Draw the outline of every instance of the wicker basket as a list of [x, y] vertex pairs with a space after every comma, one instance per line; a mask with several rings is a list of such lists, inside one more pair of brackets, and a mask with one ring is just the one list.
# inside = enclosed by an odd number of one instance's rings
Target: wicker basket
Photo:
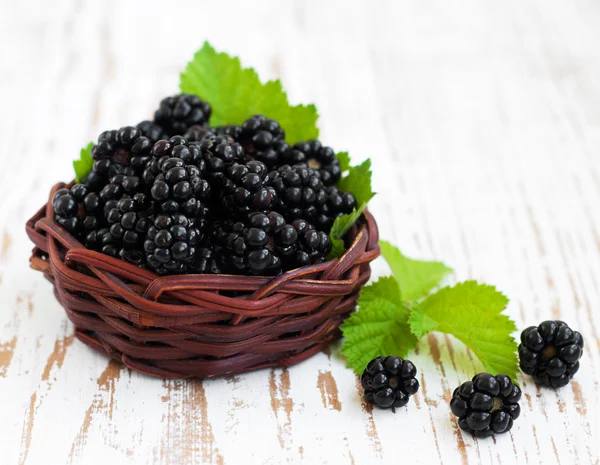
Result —
[[[370, 278], [370, 264], [379, 254], [377, 225], [368, 211], [347, 234], [351, 245], [341, 258], [291, 271], [275, 277], [220, 275], [181, 275], [160, 277], [152, 272], [86, 248], [54, 221], [52, 204], [50, 200], [26, 225], [27, 233], [35, 245], [31, 259], [31, 267], [42, 272], [54, 285], [54, 293], [74, 325], [77, 338], [94, 349], [122, 362], [130, 368], [147, 374], [166, 378], [207, 377], [238, 373], [274, 366], [287, 367], [298, 363], [320, 351], [340, 335], [339, 326], [354, 308], [361, 288]], [[57, 184], [51, 192], [50, 199], [65, 184]]]

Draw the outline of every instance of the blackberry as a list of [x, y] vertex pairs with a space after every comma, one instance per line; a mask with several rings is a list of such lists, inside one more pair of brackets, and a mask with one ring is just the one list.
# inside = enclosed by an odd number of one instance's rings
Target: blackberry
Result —
[[508, 376], [501, 374], [494, 376], [488, 373], [479, 373], [471, 381], [467, 381], [455, 389], [450, 405], [452, 413], [458, 417], [458, 424], [461, 429], [478, 437], [488, 437], [492, 435], [508, 432], [513, 427], [513, 421], [517, 419], [520, 413], [519, 401], [521, 396], [521, 389], [514, 384]]
[[194, 142], [199, 142], [206, 137], [212, 135], [216, 135], [215, 129], [205, 126], [198, 125], [194, 125], [187, 129], [183, 136], [187, 141]]
[[303, 219], [293, 220], [292, 225], [295, 229], [299, 238], [297, 244], [296, 249], [291, 259], [286, 259], [285, 262], [287, 269], [292, 269], [312, 264], [316, 264], [324, 262], [332, 247], [332, 243], [329, 237], [325, 232], [316, 230]]
[[350, 213], [357, 207], [357, 201], [353, 194], [349, 192], [339, 191], [335, 186], [329, 186], [326, 191], [326, 201], [319, 209], [318, 216], [315, 221], [316, 226], [321, 229], [328, 232], [330, 231], [336, 217]]
[[196, 253], [196, 247], [201, 237], [199, 230], [194, 226], [194, 222], [189, 220], [184, 214], [162, 214], [156, 216], [153, 223], [148, 229], [144, 247], [146, 265], [160, 275], [184, 273], [188, 264], [194, 261]]
[[228, 210], [241, 212], [250, 210], [254, 211], [262, 211], [271, 209], [274, 205], [277, 197], [274, 188], [267, 185], [268, 179], [268, 171], [266, 166], [262, 163], [258, 161], [250, 161], [244, 164], [235, 164], [227, 169], [226, 175], [223, 179], [222, 192], [224, 205]]
[[[214, 242], [222, 250], [224, 266], [228, 272], [236, 274], [263, 275], [276, 275], [282, 272], [282, 262], [278, 251], [278, 247], [286, 247], [289, 243], [284, 236], [286, 228], [285, 219], [279, 213], [271, 211], [266, 213], [252, 212], [234, 220], [227, 220], [217, 227], [214, 236]], [[296, 242], [297, 237], [291, 239]]]
[[205, 171], [205, 163], [202, 158], [200, 149], [197, 144], [188, 142], [188, 140], [181, 136], [175, 136], [167, 140], [160, 140], [154, 144], [151, 151], [152, 159], [147, 163], [142, 176], [143, 180], [148, 186], [152, 186], [155, 179], [161, 172], [163, 163], [170, 158], [178, 158], [182, 160], [185, 165], [193, 165], [197, 167], [201, 176]]
[[521, 343], [518, 348], [521, 368], [524, 373], [533, 376], [536, 384], [546, 387], [559, 388], [568, 384], [571, 379], [579, 369], [579, 360], [583, 353], [584, 342], [581, 333], [572, 330], [565, 322], [548, 320], [543, 322], [537, 327], [533, 326], [526, 328], [521, 334]]
[[160, 140], [164, 139], [168, 139], [169, 137], [165, 130], [161, 126], [150, 120], [146, 120], [137, 124], [136, 126], [141, 132], [142, 136], [147, 137], [150, 141], [154, 143]]
[[183, 159], [173, 157], [165, 160], [160, 166], [160, 172], [154, 180], [150, 191], [153, 199], [161, 212], [166, 213], [182, 213], [191, 218], [202, 216], [205, 203], [209, 200], [211, 192], [209, 183], [200, 176], [200, 170], [195, 165], [187, 165]]
[[128, 175], [133, 174], [141, 174], [151, 157], [152, 141], [147, 137], [143, 135], [141, 130], [132, 126], [127, 126], [117, 130], [104, 131], [99, 137], [97, 143], [92, 150], [92, 156], [95, 161], [91, 172], [86, 179], [86, 183], [93, 191], [100, 191], [108, 179], [118, 174]]
[[234, 126], [228, 126], [221, 130], [226, 132], [237, 140], [241, 142], [248, 156], [263, 163], [272, 169], [281, 164], [281, 160], [282, 154], [290, 147], [284, 142], [285, 134], [279, 123], [262, 115], [255, 115], [245, 121], [239, 130]]
[[410, 396], [415, 394], [419, 388], [419, 381], [415, 378], [417, 370], [414, 364], [410, 361], [394, 356], [381, 356], [374, 359], [368, 364], [361, 377], [361, 384], [364, 390], [364, 397], [367, 402], [372, 403], [381, 408], [402, 407], [408, 403]]
[[298, 165], [294, 166], [284, 165], [277, 170], [270, 173], [268, 182], [274, 189], [278, 197], [277, 206], [277, 210], [280, 212], [290, 221], [297, 219], [304, 219], [312, 223], [316, 221], [323, 214], [322, 211], [327, 199], [327, 193], [325, 188], [316, 172], [309, 168]]
[[214, 128], [215, 132], [220, 135], [224, 135], [232, 138], [238, 143], [241, 139], [242, 131], [242, 127], [238, 125], [227, 125]]
[[339, 180], [342, 174], [340, 164], [332, 148], [323, 146], [318, 140], [310, 140], [308, 141], [296, 143], [293, 148], [284, 155], [283, 160], [285, 163], [292, 164], [305, 163], [311, 168], [317, 170], [324, 185], [329, 186], [336, 184]]
[[65, 188], [61, 188], [54, 194], [52, 202], [55, 216], [55, 221], [72, 234], [77, 236], [81, 229], [82, 225], [81, 219], [79, 218], [80, 208], [77, 200], [70, 189]]
[[154, 115], [154, 122], [164, 128], [168, 135], [171, 136], [184, 134], [191, 126], [207, 124], [212, 110], [210, 105], [194, 95], [188, 94], [182, 94], [165, 98], [160, 102], [159, 106]]
[[235, 163], [243, 163], [245, 159], [244, 151], [241, 145], [233, 140], [231, 137], [218, 135], [208, 135], [202, 139], [199, 145], [205, 165], [206, 173], [207, 178], [215, 191], [219, 191], [223, 185], [226, 171], [230, 167]]

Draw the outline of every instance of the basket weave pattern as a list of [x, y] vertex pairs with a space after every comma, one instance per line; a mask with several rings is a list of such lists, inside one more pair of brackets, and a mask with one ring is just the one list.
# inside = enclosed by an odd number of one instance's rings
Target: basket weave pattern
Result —
[[343, 257], [320, 264], [305, 267], [274, 277], [219, 275], [181, 275], [160, 277], [154, 273], [84, 247], [81, 243], [55, 222], [51, 199], [55, 192], [65, 184], [56, 184], [52, 190], [49, 201], [26, 225], [27, 233], [35, 245], [31, 259], [32, 268], [41, 271], [54, 286], [54, 293], [75, 326], [76, 335], [82, 342], [140, 372], [165, 378], [208, 377], [239, 373], [274, 366], [288, 367], [304, 360], [321, 350], [340, 335], [339, 326], [354, 308], [361, 288], [370, 278], [370, 262], [379, 255], [377, 224], [367, 211], [348, 234], [351, 244]]

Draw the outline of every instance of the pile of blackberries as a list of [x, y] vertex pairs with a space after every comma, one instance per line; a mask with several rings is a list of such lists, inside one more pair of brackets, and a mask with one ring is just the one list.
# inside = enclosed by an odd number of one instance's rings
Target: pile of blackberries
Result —
[[238, 126], [209, 127], [208, 123], [211, 113], [210, 105], [195, 96], [183, 94], [163, 99], [155, 113], [154, 120], [103, 132], [92, 149], [93, 168], [82, 183], [58, 190], [53, 198], [55, 220], [89, 248], [151, 270], [161, 275], [187, 273], [221, 273], [255, 275], [277, 275], [288, 270], [325, 261], [331, 247], [329, 232], [336, 217], [351, 212], [357, 206], [353, 193], [340, 191], [335, 185], [341, 176], [340, 165], [332, 149], [315, 140], [289, 145], [285, 142], [285, 134], [278, 122], [257, 114]]

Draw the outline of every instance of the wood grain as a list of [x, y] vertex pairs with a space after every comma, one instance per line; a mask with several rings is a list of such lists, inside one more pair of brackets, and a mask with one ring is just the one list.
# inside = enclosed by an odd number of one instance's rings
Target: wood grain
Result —
[[[600, 338], [600, 3], [589, 0], [426, 1], [331, 1], [257, 2], [56, 0], [52, 2], [3, 2], [0, 18], [0, 100], [4, 105], [0, 117], [0, 342], [0, 443], [3, 464], [122, 464], [339, 464], [406, 463], [600, 465]], [[391, 413], [372, 409], [362, 401], [356, 378], [345, 366], [338, 345], [289, 370], [266, 370], [237, 377], [203, 381], [161, 381], [136, 374], [92, 352], [73, 339], [73, 328], [52, 295], [51, 286], [27, 266], [31, 246], [22, 229], [27, 218], [43, 203], [53, 182], [72, 178], [71, 159], [101, 131], [146, 119], [162, 96], [176, 91], [179, 71], [205, 38], [255, 66], [263, 78], [281, 78], [293, 101], [318, 103], [323, 142], [350, 152], [356, 161], [372, 157], [377, 195], [371, 204], [383, 237], [401, 246], [408, 255], [445, 261], [455, 269], [453, 280], [477, 279], [494, 284], [512, 299], [508, 311], [520, 329], [548, 318], [561, 318], [582, 332], [587, 344], [575, 382], [558, 391], [539, 390], [526, 375], [518, 379], [524, 391], [521, 416], [510, 434], [478, 441], [462, 433], [449, 412], [448, 400], [454, 387], [480, 370], [479, 362], [456, 339], [437, 334], [424, 338], [410, 357], [418, 367], [422, 389], [406, 407]], [[390, 272], [380, 260], [374, 267], [375, 276]]]

